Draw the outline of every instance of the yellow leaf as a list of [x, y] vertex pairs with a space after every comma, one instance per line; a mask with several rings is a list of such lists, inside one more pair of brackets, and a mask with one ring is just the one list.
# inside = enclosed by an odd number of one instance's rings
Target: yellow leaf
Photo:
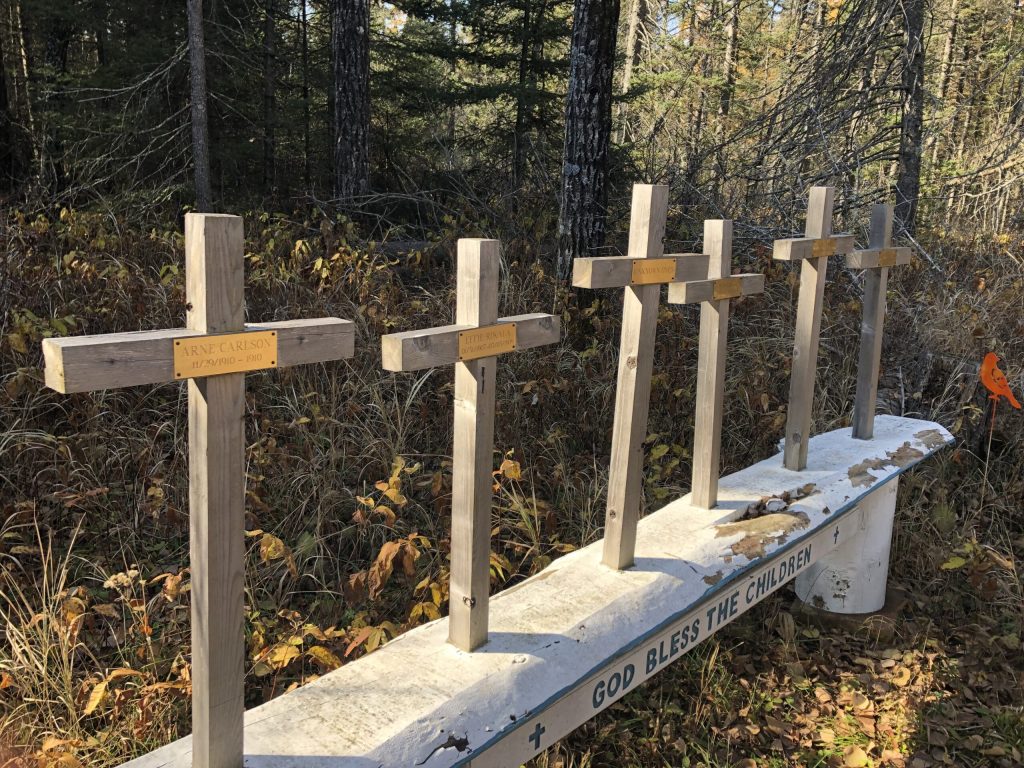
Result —
[[140, 671], [129, 668], [119, 668], [110, 672], [107, 677], [107, 682], [124, 677], [132, 677], [130, 676], [144, 677], [144, 674]]
[[281, 539], [271, 534], [267, 533], [263, 535], [260, 546], [260, 556], [264, 563], [280, 559], [286, 556], [288, 549]]
[[364, 506], [373, 507], [375, 503], [373, 498], [368, 496], [356, 496], [356, 501], [360, 504]]
[[660, 458], [666, 454], [669, 450], [669, 446], [665, 444], [656, 445], [651, 451], [650, 455], [652, 459], [656, 459]]
[[384, 491], [384, 496], [400, 507], [405, 505], [407, 503], [407, 499], [396, 487], [390, 487]]
[[500, 466], [501, 473], [506, 477], [513, 480], [521, 480], [521, 466], [519, 462], [509, 459], [505, 459]]
[[28, 352], [27, 346], [23, 335], [18, 333], [13, 333], [8, 335], [8, 342], [13, 350], [24, 354]]
[[273, 671], [277, 671], [284, 668], [300, 655], [299, 650], [293, 645], [285, 643], [279, 643], [266, 652], [268, 653], [259, 661]]
[[958, 555], [954, 555], [941, 565], [942, 570], [952, 570], [961, 568], [967, 563], [967, 559]]
[[337, 656], [328, 649], [323, 646], [318, 645], [310, 648], [307, 652], [312, 658], [328, 670], [334, 670], [341, 666], [342, 662]]
[[106, 693], [107, 685], [107, 680], [103, 680], [96, 685], [91, 691], [83, 710], [84, 715], [91, 715], [99, 706]]

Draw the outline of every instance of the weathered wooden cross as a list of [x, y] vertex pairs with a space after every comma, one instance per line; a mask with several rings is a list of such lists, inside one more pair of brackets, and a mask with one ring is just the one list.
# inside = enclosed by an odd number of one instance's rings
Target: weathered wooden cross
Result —
[[185, 221], [187, 328], [43, 340], [46, 385], [65, 394], [188, 379], [189, 423], [189, 480], [193, 713], [192, 764], [195, 768], [241, 768], [243, 761], [244, 592], [244, 371], [283, 367], [352, 357], [355, 335], [352, 322], [333, 318], [244, 324], [244, 243], [241, 217], [192, 213]]
[[573, 286], [582, 288], [624, 287], [623, 310], [602, 562], [619, 570], [633, 565], [642, 489], [643, 443], [646, 437], [657, 318], [662, 285], [705, 278], [708, 273], [708, 256], [703, 254], [679, 254], [664, 256], [663, 240], [665, 232], [669, 187], [662, 185], [634, 185], [633, 190], [628, 250], [627, 256], [579, 258], [574, 261]]
[[461, 650], [471, 651], [487, 641], [488, 617], [496, 355], [556, 343], [560, 337], [560, 320], [554, 315], [537, 313], [498, 318], [499, 240], [460, 239], [458, 244], [456, 324], [382, 336], [383, 368], [392, 371], [412, 371], [444, 365], [455, 364], [455, 389], [449, 629], [449, 641]]
[[788, 261], [801, 260], [801, 269], [786, 430], [783, 455], [784, 466], [794, 471], [806, 468], [808, 443], [810, 436], [821, 317], [828, 256], [848, 254], [853, 250], [853, 236], [848, 234], [832, 234], [834, 187], [812, 187], [810, 194], [804, 238], [777, 239], [774, 243], [773, 259]]
[[893, 206], [886, 204], [876, 204], [872, 209], [868, 249], [855, 251], [847, 256], [847, 267], [865, 270], [863, 309], [855, 401], [853, 415], [853, 437], [866, 440], [872, 438], [880, 364], [889, 267], [910, 264], [912, 251], [907, 247], [892, 247]]
[[764, 292], [765, 276], [759, 273], [731, 275], [732, 220], [705, 220], [703, 250], [709, 256], [708, 279], [675, 283], [669, 286], [668, 303], [701, 303], [696, 402], [695, 433], [692, 475], [692, 504], [709, 510], [717, 505], [726, 356], [728, 332], [728, 318], [731, 299]]

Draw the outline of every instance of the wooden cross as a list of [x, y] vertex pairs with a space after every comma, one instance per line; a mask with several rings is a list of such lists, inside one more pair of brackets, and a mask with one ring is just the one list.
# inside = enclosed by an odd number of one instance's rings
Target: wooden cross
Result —
[[244, 247], [242, 219], [234, 216], [188, 213], [185, 224], [187, 328], [43, 340], [46, 385], [64, 394], [188, 379], [192, 685], [193, 761], [194, 768], [241, 768], [243, 763], [244, 585], [244, 371], [350, 358], [354, 350], [354, 324], [335, 318], [244, 324]]
[[691, 500], [695, 506], [710, 509], [717, 505], [724, 389], [729, 307], [731, 299], [764, 292], [765, 275], [754, 273], [731, 275], [732, 220], [705, 220], [704, 225], [704, 253], [709, 256], [707, 279], [675, 283], [669, 286], [668, 303], [701, 303], [701, 310], [696, 401], [695, 436], [693, 460]]
[[847, 256], [847, 267], [865, 270], [863, 309], [855, 402], [853, 416], [853, 438], [872, 439], [879, 372], [889, 267], [910, 264], [912, 251], [906, 247], [892, 247], [893, 205], [876, 204], [872, 209], [868, 249], [855, 251]]
[[634, 562], [636, 531], [641, 505], [643, 459], [643, 443], [646, 437], [657, 318], [662, 285], [707, 277], [709, 259], [705, 254], [681, 254], [664, 256], [664, 241], [669, 187], [662, 185], [633, 185], [628, 252], [624, 257], [579, 258], [574, 261], [573, 286], [583, 288], [624, 287], [623, 310], [604, 540], [603, 563], [615, 569], [629, 568]]
[[461, 650], [471, 651], [487, 641], [488, 615], [496, 355], [556, 343], [560, 337], [560, 322], [557, 316], [539, 313], [497, 318], [500, 241], [481, 239], [460, 239], [458, 244], [456, 324], [382, 336], [383, 368], [392, 371], [412, 371], [444, 365], [455, 365], [455, 391], [449, 627], [449, 641]]
[[819, 341], [821, 315], [828, 257], [833, 255], [848, 254], [853, 250], [853, 236], [848, 234], [832, 234], [834, 187], [812, 187], [810, 194], [804, 238], [779, 239], [774, 242], [773, 259], [789, 261], [801, 260], [801, 268], [790, 389], [784, 450], [784, 467], [798, 471], [804, 469], [807, 463], [807, 449], [810, 432]]

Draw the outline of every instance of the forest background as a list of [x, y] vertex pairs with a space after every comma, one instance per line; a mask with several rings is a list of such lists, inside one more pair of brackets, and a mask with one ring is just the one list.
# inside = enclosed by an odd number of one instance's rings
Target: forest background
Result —
[[[617, 292], [572, 292], [565, 278], [573, 256], [622, 252], [633, 182], [670, 185], [669, 251], [695, 250], [704, 217], [736, 220], [736, 265], [768, 275], [767, 295], [734, 306], [723, 452], [726, 473], [772, 454], [784, 428], [797, 276], [770, 258], [770, 240], [800, 231], [808, 187], [824, 183], [837, 187], [837, 226], [865, 240], [870, 204], [896, 202], [897, 240], [914, 247], [915, 265], [891, 276], [879, 409], [944, 422], [958, 445], [902, 480], [892, 579], [906, 591], [895, 631], [822, 630], [778, 595], [690, 654], [673, 669], [536, 760], [537, 766], [662, 765], [1021, 765], [1024, 748], [1024, 586], [1024, 431], [1019, 413], [993, 409], [976, 377], [983, 353], [996, 350], [1017, 393], [1024, 379], [1021, 175], [1024, 171], [1024, 8], [1019, 0], [623, 0], [422, 0], [411, 2], [252, 0], [0, 0], [0, 627], [0, 766], [110, 766], [188, 731], [188, 535], [184, 400], [178, 385], [60, 397], [42, 386], [42, 337], [180, 326], [184, 313], [182, 214], [198, 208], [245, 216], [248, 315], [262, 319], [333, 314], [358, 322], [354, 360], [249, 377], [247, 416], [247, 699], [250, 707], [367, 653], [403, 630], [446, 613], [450, 498], [451, 378], [443, 371], [397, 376], [378, 370], [379, 335], [451, 321], [454, 240], [467, 235], [501, 238], [504, 253], [502, 312], [553, 311], [563, 316], [563, 343], [501, 363], [491, 579], [500, 590], [601, 535], [619, 326]], [[689, 489], [697, 313], [667, 306], [661, 312], [645, 472], [645, 505], [654, 509]], [[814, 432], [849, 424], [860, 316], [860, 276], [836, 263], [829, 269]]]

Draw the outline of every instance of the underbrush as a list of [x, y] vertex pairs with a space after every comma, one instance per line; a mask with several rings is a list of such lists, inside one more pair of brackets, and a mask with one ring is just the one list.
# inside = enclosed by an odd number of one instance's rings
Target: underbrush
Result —
[[[46, 336], [178, 327], [184, 318], [183, 238], [177, 222], [142, 229], [107, 215], [64, 210], [45, 217], [8, 213], [2, 227], [5, 278], [0, 337], [0, 619], [0, 763], [110, 766], [187, 732], [190, 683], [186, 415], [184, 389], [176, 384], [62, 396], [43, 387], [39, 343]], [[301, 212], [289, 215], [246, 214], [247, 319], [251, 321], [334, 315], [356, 321], [357, 353], [347, 361], [248, 375], [246, 404], [247, 707], [257, 704], [372, 651], [401, 632], [446, 613], [450, 523], [452, 374], [447, 368], [416, 374], [390, 374], [379, 369], [380, 334], [452, 322], [454, 238], [485, 233], [470, 215], [451, 218], [424, 243], [365, 243], [352, 221]], [[936, 231], [923, 238], [930, 254], [891, 276], [879, 411], [937, 420], [953, 429], [959, 442], [904, 478], [891, 575], [922, 602], [919, 611], [938, 627], [982, 627], [1019, 666], [1024, 607], [1019, 564], [1024, 551], [1024, 422], [1018, 413], [1000, 408], [991, 437], [987, 398], [977, 379], [977, 364], [987, 350], [997, 351], [1017, 392], [1024, 377], [1023, 269], [1018, 241], [961, 238]], [[558, 312], [564, 328], [561, 344], [502, 357], [498, 376], [492, 588], [502, 590], [601, 535], [616, 371], [621, 292], [563, 290], [539, 260], [539, 243], [522, 233], [505, 242], [501, 312]], [[731, 321], [722, 454], [725, 474], [771, 455], [784, 429], [797, 279], [790, 267], [771, 261], [769, 248], [738, 233], [737, 265], [767, 274], [766, 295], [736, 301]], [[689, 489], [699, 310], [663, 305], [660, 314], [645, 471], [645, 507], [655, 509]], [[858, 274], [831, 267], [822, 332], [814, 432], [846, 426], [852, 407], [860, 318]], [[621, 764], [663, 765], [657, 746], [688, 739], [676, 721], [671, 741], [660, 737], [663, 721], [644, 714], [633, 724], [650, 738]], [[699, 689], [674, 705], [700, 720], [714, 719], [718, 699]], [[694, 763], [717, 764], [718, 745], [694, 741], [685, 753]], [[717, 675], [707, 657], [696, 655], [679, 668]], [[737, 623], [736, 638], [767, 619], [764, 610]], [[655, 683], [638, 695], [660, 701], [677, 695]], [[578, 741], [564, 765], [593, 764]], [[731, 702], [745, 687], [735, 678], [724, 685]], [[677, 225], [674, 242], [693, 245], [685, 225]]]

